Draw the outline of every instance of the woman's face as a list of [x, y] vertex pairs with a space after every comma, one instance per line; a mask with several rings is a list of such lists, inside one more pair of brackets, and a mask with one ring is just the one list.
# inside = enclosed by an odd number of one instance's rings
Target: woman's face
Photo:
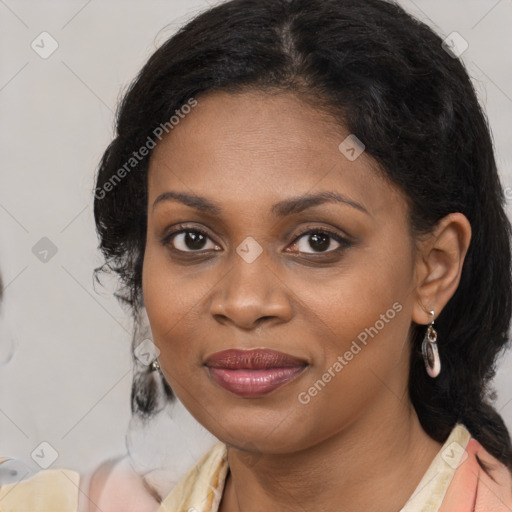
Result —
[[[350, 134], [333, 121], [288, 92], [273, 96], [260, 92], [230, 94], [217, 92], [206, 95], [155, 148], [150, 163], [148, 178], [148, 226], [143, 273], [143, 295], [162, 370], [170, 385], [191, 414], [220, 440], [239, 447], [254, 446], [269, 453], [283, 453], [314, 445], [364, 420], [378, 427], [404, 409], [407, 393], [409, 350], [408, 336], [415, 289], [415, 249], [409, 233], [406, 202], [400, 192], [373, 168], [369, 157], [349, 139], [339, 146]], [[230, 355], [214, 369], [211, 356], [227, 349], [269, 349], [289, 355], [295, 362], [262, 358], [251, 361]]]

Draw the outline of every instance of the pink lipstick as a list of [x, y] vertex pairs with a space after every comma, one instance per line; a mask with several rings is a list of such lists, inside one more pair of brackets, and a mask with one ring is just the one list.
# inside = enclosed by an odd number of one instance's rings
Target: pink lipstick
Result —
[[299, 376], [308, 365], [305, 361], [284, 353], [268, 349], [243, 350], [230, 349], [215, 353], [208, 357], [204, 364], [208, 369], [210, 375], [219, 385], [237, 395], [244, 397], [256, 397], [265, 395], [287, 383]]

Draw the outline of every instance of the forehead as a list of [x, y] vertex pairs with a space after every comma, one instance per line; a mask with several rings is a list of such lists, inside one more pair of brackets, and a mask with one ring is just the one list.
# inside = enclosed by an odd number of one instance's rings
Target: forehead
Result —
[[356, 160], [350, 160], [338, 147], [352, 134], [333, 118], [292, 93], [269, 94], [262, 92], [248, 92], [232, 94], [218, 91], [199, 97], [197, 106], [180, 120], [170, 133], [164, 137], [154, 150], [150, 161], [148, 183], [150, 204], [159, 194], [168, 189], [192, 192], [204, 196], [218, 198], [219, 202], [247, 208], [276, 201], [285, 197], [329, 190], [342, 193], [363, 204], [376, 213], [393, 197], [400, 201], [400, 193], [377, 169], [376, 162], [363, 152]]
[[[248, 151], [269, 154], [290, 154], [309, 160], [322, 154], [328, 145], [332, 147], [343, 136], [348, 134], [342, 126], [324, 112], [317, 109], [294, 94], [283, 92], [267, 93], [259, 91], [251, 91], [235, 93], [216, 91], [199, 97], [197, 106], [187, 115], [178, 124], [166, 137], [166, 141], [172, 146], [178, 146], [182, 144], [196, 144], [196, 150], [211, 155], [226, 150], [242, 155]], [[319, 144], [320, 138], [325, 144]], [[165, 140], [160, 146], [165, 145]]]

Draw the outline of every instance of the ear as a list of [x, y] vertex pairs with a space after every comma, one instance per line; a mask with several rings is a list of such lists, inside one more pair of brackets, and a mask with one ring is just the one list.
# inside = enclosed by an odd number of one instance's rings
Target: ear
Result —
[[415, 266], [416, 299], [412, 310], [412, 320], [419, 324], [428, 324], [431, 320], [430, 311], [434, 310], [436, 319], [456, 290], [460, 281], [464, 261], [471, 239], [471, 226], [466, 217], [460, 213], [452, 213], [439, 220], [432, 232], [417, 243], [417, 256]]

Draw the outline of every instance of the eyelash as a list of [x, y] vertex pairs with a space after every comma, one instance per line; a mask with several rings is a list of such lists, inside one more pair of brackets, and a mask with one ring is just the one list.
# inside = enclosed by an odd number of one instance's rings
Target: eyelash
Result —
[[[345, 249], [350, 247], [354, 244], [346, 238], [326, 228], [314, 227], [316, 228], [306, 228], [306, 230], [298, 233], [290, 245], [295, 245], [303, 236], [311, 234], [318, 234], [327, 235], [341, 245], [334, 249], [322, 252], [300, 253], [301, 254], [307, 254], [308, 256], [315, 255], [323, 256], [324, 255], [330, 255], [342, 252]], [[200, 254], [204, 252], [204, 250], [192, 251], [185, 251], [172, 247], [172, 241], [174, 237], [180, 234], [190, 232], [198, 233], [212, 241], [211, 237], [204, 230], [194, 227], [190, 227], [180, 224], [177, 229], [166, 235], [162, 238], [161, 243], [173, 251], [182, 254]]]

